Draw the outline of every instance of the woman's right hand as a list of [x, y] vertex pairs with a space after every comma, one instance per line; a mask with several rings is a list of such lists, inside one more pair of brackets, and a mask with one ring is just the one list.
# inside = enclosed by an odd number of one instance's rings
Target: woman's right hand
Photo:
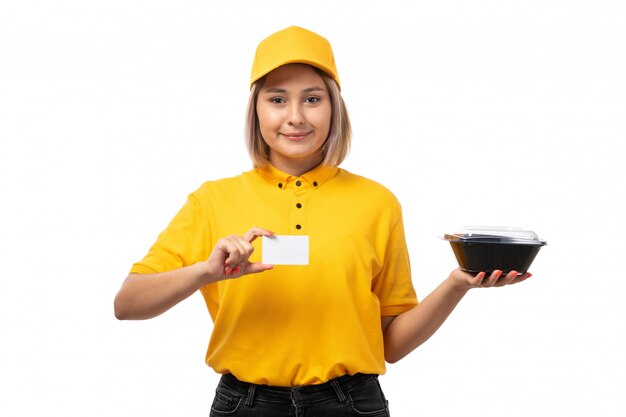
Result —
[[273, 265], [258, 262], [250, 263], [249, 259], [254, 250], [252, 243], [257, 237], [262, 236], [270, 237], [275, 235], [273, 232], [259, 227], [255, 227], [247, 231], [243, 236], [233, 235], [222, 238], [217, 243], [208, 259], [205, 261], [207, 269], [207, 276], [210, 277], [210, 282], [214, 282], [227, 279], [237, 278], [244, 275], [262, 272], [273, 268]]
[[274, 236], [274, 233], [264, 229], [254, 227], [242, 236], [232, 235], [219, 240], [207, 260], [199, 262], [177, 269], [153, 274], [149, 273], [144, 274], [132, 273], [127, 277], [115, 298], [114, 305], [115, 315], [119, 320], [142, 319], [147, 319], [158, 316], [194, 293], [202, 286], [221, 280], [239, 277], [246, 274], [256, 273], [271, 269], [272, 265], [249, 262], [249, 258], [254, 250], [251, 244], [258, 236]]

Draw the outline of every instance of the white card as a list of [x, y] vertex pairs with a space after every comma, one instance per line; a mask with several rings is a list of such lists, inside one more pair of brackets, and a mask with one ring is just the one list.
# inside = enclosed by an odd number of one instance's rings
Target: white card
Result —
[[267, 264], [278, 265], [308, 265], [309, 261], [309, 236], [296, 235], [277, 235], [270, 237], [262, 236], [262, 262]]

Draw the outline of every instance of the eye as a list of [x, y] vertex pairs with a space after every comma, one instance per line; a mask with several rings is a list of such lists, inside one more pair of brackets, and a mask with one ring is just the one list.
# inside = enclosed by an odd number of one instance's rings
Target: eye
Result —
[[274, 97], [270, 99], [270, 102], [277, 104], [284, 104], [286, 102], [283, 98], [279, 97]]
[[305, 99], [305, 102], [310, 104], [314, 104], [320, 101], [320, 98], [315, 96], [310, 96]]

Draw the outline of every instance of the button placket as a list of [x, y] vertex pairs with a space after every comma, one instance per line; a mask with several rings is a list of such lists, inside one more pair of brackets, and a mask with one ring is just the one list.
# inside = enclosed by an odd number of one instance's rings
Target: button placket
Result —
[[308, 194], [308, 186], [307, 182], [299, 178], [294, 181], [292, 191], [293, 191], [291, 215], [291, 233], [301, 235], [306, 234], [306, 201]]

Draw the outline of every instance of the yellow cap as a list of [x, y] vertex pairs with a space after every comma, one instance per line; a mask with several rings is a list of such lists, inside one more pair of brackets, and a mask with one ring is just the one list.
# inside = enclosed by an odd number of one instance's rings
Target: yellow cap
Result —
[[297, 26], [292, 26], [271, 35], [259, 43], [252, 66], [250, 89], [253, 83], [273, 70], [283, 65], [293, 63], [301, 63], [311, 65], [323, 71], [336, 81], [340, 89], [339, 79], [332, 49], [328, 40], [315, 33]]

